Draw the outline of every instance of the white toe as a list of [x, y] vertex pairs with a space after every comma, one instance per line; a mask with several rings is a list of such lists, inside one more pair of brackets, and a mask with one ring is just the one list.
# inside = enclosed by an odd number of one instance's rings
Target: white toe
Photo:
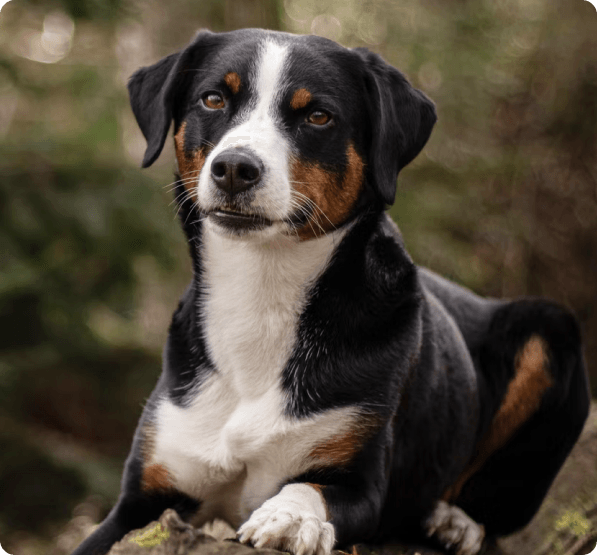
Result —
[[444, 501], [439, 501], [430, 515], [424, 523], [426, 531], [429, 536], [435, 536], [445, 547], [454, 549], [457, 555], [476, 555], [481, 549], [485, 533], [484, 527], [473, 520], [460, 508], [449, 504]]

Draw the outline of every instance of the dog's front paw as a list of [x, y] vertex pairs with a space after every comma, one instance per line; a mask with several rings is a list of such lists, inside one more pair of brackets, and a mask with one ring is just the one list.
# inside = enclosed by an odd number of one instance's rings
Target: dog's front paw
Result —
[[481, 549], [485, 533], [484, 527], [473, 520], [461, 509], [444, 501], [439, 501], [431, 514], [425, 522], [426, 533], [430, 536], [435, 536], [446, 548], [451, 549], [458, 555], [476, 555]]
[[292, 484], [285, 487], [278, 495], [267, 501], [259, 508], [255, 510], [247, 522], [242, 525], [238, 531], [239, 540], [244, 543], [251, 543], [256, 547], [268, 547], [290, 552], [296, 555], [330, 555], [335, 539], [333, 526], [325, 520], [325, 507], [320, 494], [307, 484]]

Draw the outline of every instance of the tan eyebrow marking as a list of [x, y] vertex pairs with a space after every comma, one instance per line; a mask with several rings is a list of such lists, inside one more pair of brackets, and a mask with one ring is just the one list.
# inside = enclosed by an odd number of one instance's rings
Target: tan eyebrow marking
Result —
[[224, 78], [225, 82], [230, 89], [233, 94], [237, 94], [241, 87], [241, 80], [239, 75], [235, 72], [228, 72]]
[[300, 88], [295, 91], [292, 97], [290, 104], [291, 108], [295, 110], [305, 107], [311, 101], [312, 97], [311, 93], [305, 88]]

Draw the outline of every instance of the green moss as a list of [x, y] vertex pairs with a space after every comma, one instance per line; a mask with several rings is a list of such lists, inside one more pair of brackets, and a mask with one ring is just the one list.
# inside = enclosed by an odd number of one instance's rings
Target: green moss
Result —
[[131, 543], [135, 543], [141, 547], [153, 547], [161, 544], [170, 537], [170, 531], [166, 528], [162, 528], [161, 524], [159, 523], [145, 531], [128, 541]]
[[569, 510], [563, 513], [555, 523], [555, 527], [557, 531], [564, 531], [564, 530], [572, 532], [576, 537], [581, 537], [587, 534], [590, 530], [591, 526], [591, 522], [583, 515], [579, 511]]

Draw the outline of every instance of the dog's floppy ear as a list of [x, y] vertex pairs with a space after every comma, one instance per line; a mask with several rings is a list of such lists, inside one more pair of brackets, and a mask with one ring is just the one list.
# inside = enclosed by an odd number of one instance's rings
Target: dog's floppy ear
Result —
[[369, 155], [370, 174], [375, 188], [386, 204], [393, 204], [395, 197], [397, 176], [400, 170], [416, 157], [427, 141], [437, 118], [434, 104], [425, 94], [411, 86], [403, 74], [388, 64], [378, 55], [363, 48], [354, 49], [365, 62], [365, 82], [369, 98], [369, 106], [371, 122], [371, 141]]
[[185, 75], [184, 71], [192, 60], [193, 66], [198, 63], [197, 56], [205, 39], [213, 34], [208, 31], [199, 32], [189, 46], [178, 52], [168, 56], [151, 66], [141, 68], [132, 75], [128, 84], [128, 88], [131, 106], [139, 126], [147, 142], [147, 147], [142, 164], [144, 168], [149, 166], [157, 159], [163, 148], [173, 115], [173, 105], [175, 101], [177, 92]]

